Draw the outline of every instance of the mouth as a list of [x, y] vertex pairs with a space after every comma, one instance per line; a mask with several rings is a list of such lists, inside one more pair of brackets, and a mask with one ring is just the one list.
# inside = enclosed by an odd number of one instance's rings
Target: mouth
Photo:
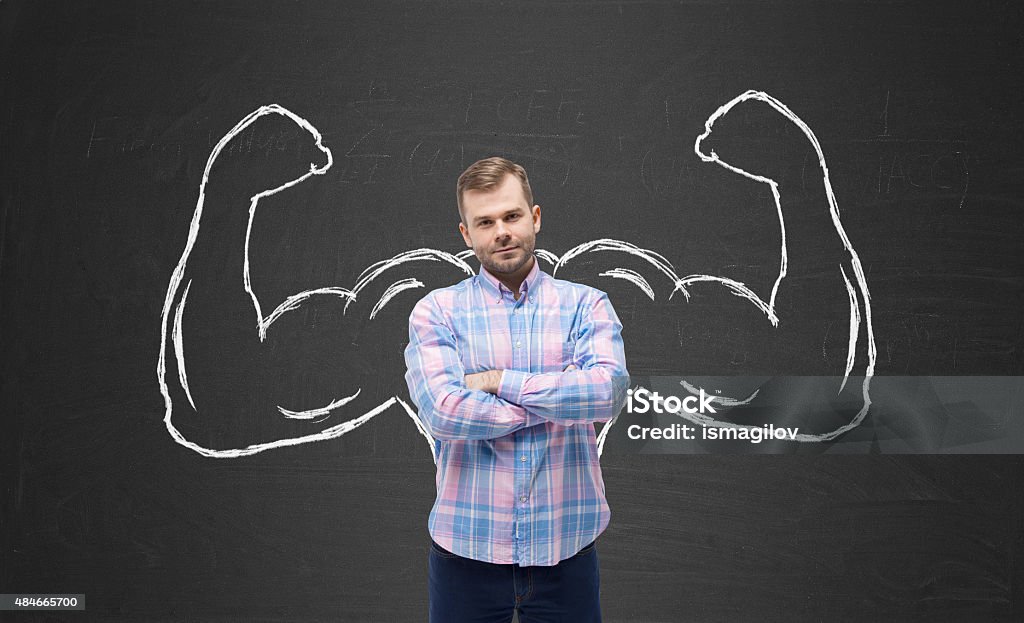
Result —
[[509, 247], [498, 250], [494, 252], [497, 254], [510, 252], [515, 250], [519, 247], [512, 246], [514, 247]]

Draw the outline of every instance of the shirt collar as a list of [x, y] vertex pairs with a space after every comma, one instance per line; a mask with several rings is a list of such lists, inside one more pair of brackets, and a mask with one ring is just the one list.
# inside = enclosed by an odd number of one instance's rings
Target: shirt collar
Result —
[[[481, 264], [479, 275], [481, 278], [478, 280], [482, 285], [488, 297], [492, 297], [499, 303], [506, 292], [515, 298], [512, 292]], [[533, 266], [528, 274], [520, 286], [520, 292], [524, 295], [528, 296], [531, 292], [535, 290], [539, 278], [542, 273], [539, 269], [539, 258], [534, 254], [534, 259]]]

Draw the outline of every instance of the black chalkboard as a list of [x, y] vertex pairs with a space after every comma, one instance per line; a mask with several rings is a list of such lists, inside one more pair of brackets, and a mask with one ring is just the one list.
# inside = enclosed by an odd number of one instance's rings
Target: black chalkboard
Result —
[[620, 425], [608, 437], [602, 464], [613, 519], [600, 541], [603, 610], [607, 621], [1020, 620], [1024, 615], [1024, 476], [1019, 418], [1022, 374], [1024, 262], [1021, 10], [1013, 3], [607, 2], [230, 3], [8, 2], [0, 4], [0, 461], [0, 593], [84, 593], [83, 620], [417, 621], [426, 619], [427, 516], [435, 493], [431, 445], [411, 416], [402, 373], [409, 310], [427, 290], [453, 283], [478, 268], [456, 232], [455, 179], [475, 159], [501, 154], [525, 165], [544, 218], [538, 240], [543, 270], [606, 290], [623, 322], [629, 370], [640, 380], [692, 375], [749, 390], [750, 379], [817, 378], [830, 414], [794, 409], [792, 417], [810, 437], [802, 442], [719, 448], [630, 445]]

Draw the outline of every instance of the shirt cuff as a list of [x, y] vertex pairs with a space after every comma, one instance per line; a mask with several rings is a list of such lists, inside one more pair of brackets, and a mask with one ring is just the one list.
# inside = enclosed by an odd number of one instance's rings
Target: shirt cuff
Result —
[[521, 371], [503, 370], [501, 379], [498, 389], [497, 396], [509, 402], [520, 406], [523, 385], [529, 374]]

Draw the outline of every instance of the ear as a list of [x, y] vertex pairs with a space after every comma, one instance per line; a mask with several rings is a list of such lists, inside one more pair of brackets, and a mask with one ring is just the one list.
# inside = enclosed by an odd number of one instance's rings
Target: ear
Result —
[[531, 210], [531, 214], [533, 219], [534, 232], [535, 234], [539, 233], [541, 226], [541, 210], [539, 205], [534, 205]]
[[469, 234], [468, 230], [464, 223], [460, 221], [458, 225], [461, 234], [464, 240], [467, 247], [472, 248], [472, 241]]

